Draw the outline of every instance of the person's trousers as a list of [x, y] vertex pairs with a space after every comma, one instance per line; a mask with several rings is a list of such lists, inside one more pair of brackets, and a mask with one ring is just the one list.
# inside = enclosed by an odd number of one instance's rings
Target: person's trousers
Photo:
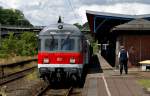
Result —
[[128, 74], [128, 70], [127, 61], [126, 60], [124, 61], [120, 61], [120, 74], [122, 74], [124, 68], [126, 74]]

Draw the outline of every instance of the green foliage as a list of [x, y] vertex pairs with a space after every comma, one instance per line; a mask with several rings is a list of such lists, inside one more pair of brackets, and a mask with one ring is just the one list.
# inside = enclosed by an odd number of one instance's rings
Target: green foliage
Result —
[[99, 49], [98, 48], [98, 41], [94, 42], [92, 42], [93, 52], [96, 53], [97, 53]]
[[14, 25], [21, 26], [19, 25], [24, 26], [32, 26], [29, 21], [25, 18], [23, 13], [19, 10], [13, 9], [6, 9], [0, 8], [0, 23], [3, 25]]
[[7, 58], [8, 57], [8, 53], [7, 55], [4, 50], [0, 50], [0, 58]]
[[19, 43], [18, 41], [18, 46], [20, 46], [19, 52], [20, 50], [21, 53], [19, 54], [24, 55], [33, 55], [37, 53], [35, 50], [36, 48], [37, 50], [37, 40], [36, 35], [37, 34], [33, 33], [26, 32], [24, 33], [20, 36], [21, 39]]
[[72, 24], [74, 25], [80, 29], [81, 30], [82, 29], [82, 25], [78, 24], [80, 23], [74, 23], [76, 24]]
[[37, 49], [36, 51], [37, 47], [37, 41], [36, 34], [34, 33], [28, 32], [24, 32], [24, 33], [18, 36], [15, 36], [14, 33], [10, 33], [8, 37], [3, 39], [2, 41], [2, 45], [0, 51], [0, 56], [1, 58], [5, 57], [9, 55], [10, 56], [17, 56], [15, 55], [19, 56], [17, 55], [24, 56], [29, 56], [37, 54]]
[[146, 88], [150, 88], [150, 80], [146, 79], [140, 79], [142, 80], [138, 80], [139, 84]]
[[89, 23], [87, 22], [82, 25], [85, 30], [90, 30], [89, 25]]
[[17, 42], [17, 38], [16, 38], [12, 35], [15, 33], [9, 33], [9, 37], [2, 40], [2, 48], [5, 52], [6, 53], [10, 53], [11, 54], [15, 53], [17, 45], [16, 47], [15, 43]]

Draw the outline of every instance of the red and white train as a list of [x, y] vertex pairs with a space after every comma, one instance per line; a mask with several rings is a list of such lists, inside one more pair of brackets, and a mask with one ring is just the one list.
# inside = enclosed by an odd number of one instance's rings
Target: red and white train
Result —
[[76, 26], [69, 24], [67, 24], [60, 22], [59, 23], [53, 24], [49, 26], [44, 28], [39, 34], [38, 36], [39, 40], [38, 60], [38, 67], [40, 75], [42, 78], [48, 80], [52, 82], [59, 81], [63, 81], [63, 80], [68, 82], [69, 80], [82, 81], [83, 77], [84, 69], [86, 64], [89, 64], [90, 59], [91, 55], [89, 49], [90, 43], [89, 45], [88, 41]]

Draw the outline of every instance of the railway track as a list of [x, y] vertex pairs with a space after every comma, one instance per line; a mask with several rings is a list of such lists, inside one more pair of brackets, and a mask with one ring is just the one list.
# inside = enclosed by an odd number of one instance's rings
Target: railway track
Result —
[[65, 89], [51, 89], [50, 86], [46, 86], [43, 91], [42, 89], [41, 92], [40, 92], [34, 96], [70, 96], [71, 93], [73, 89], [73, 87], [72, 87]]
[[21, 78], [25, 76], [35, 69], [36, 67], [37, 66], [33, 66], [33, 67], [22, 70], [11, 74], [6, 75], [2, 77], [0, 77], [0, 86], [12, 81], [17, 80], [15, 79]]

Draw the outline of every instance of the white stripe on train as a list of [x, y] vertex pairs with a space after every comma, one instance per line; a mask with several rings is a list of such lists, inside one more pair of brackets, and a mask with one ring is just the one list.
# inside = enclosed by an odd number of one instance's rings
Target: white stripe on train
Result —
[[44, 67], [48, 67], [59, 68], [57, 67], [66, 68], [83, 68], [83, 64], [38, 64], [38, 68]]

